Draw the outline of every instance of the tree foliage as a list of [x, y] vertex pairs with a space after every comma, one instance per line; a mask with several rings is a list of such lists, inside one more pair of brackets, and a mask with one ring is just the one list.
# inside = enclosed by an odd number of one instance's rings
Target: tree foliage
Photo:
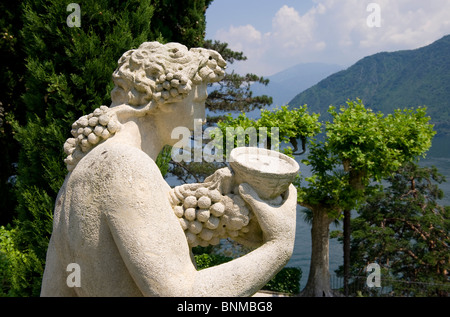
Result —
[[[234, 118], [231, 114], [226, 115], [223, 119], [218, 122], [218, 126], [221, 130], [223, 135], [227, 135], [227, 129], [233, 128], [235, 129], [239, 127], [245, 130], [251, 127], [258, 131], [262, 128], [267, 129], [267, 144], [260, 144], [270, 149], [273, 142], [291, 143], [294, 148], [287, 148], [286, 152], [291, 154], [298, 150], [297, 140], [301, 139], [304, 148], [307, 139], [313, 137], [320, 132], [321, 125], [318, 121], [318, 114], [309, 114], [308, 110], [306, 106], [294, 109], [290, 109], [286, 106], [272, 110], [262, 109], [260, 118], [256, 119], [250, 119], [243, 113]], [[248, 141], [240, 146], [244, 146], [248, 145]], [[235, 141], [233, 147], [238, 145]]]
[[[330, 107], [329, 111], [333, 119], [325, 124], [325, 136], [322, 141], [312, 140], [308, 157], [304, 162], [312, 167], [313, 177], [306, 181], [316, 184], [312, 188], [319, 188], [318, 183], [323, 184], [327, 189], [327, 184], [334, 183], [334, 196], [331, 200], [327, 190], [323, 191], [323, 197], [314, 195], [309, 191], [304, 197], [304, 201], [311, 204], [315, 201], [340, 201], [339, 205], [344, 208], [354, 208], [359, 199], [363, 201], [365, 188], [371, 181], [379, 181], [395, 172], [405, 163], [417, 160], [426, 153], [431, 146], [431, 141], [435, 133], [424, 108], [397, 110], [392, 114], [385, 116], [381, 113], [376, 113], [364, 106], [360, 99], [349, 101], [337, 111], [335, 107]], [[331, 180], [333, 176], [335, 180]]]
[[[227, 72], [223, 80], [213, 86], [206, 103], [207, 108], [213, 112], [227, 112], [232, 111], [247, 112], [267, 106], [272, 103], [272, 98], [266, 95], [260, 96], [254, 96], [250, 88], [252, 84], [256, 82], [264, 85], [268, 84], [269, 80], [254, 74], [239, 75], [233, 71], [231, 73]], [[228, 64], [232, 64], [236, 61], [244, 61], [247, 59], [242, 52], [236, 52], [229, 49], [227, 43], [216, 41], [206, 40], [203, 47], [215, 50], [221, 54]], [[215, 121], [213, 116], [210, 120]]]
[[[374, 181], [379, 181], [395, 172], [402, 166], [423, 156], [431, 146], [431, 141], [435, 133], [432, 126], [429, 122], [430, 118], [426, 116], [426, 108], [397, 110], [392, 114], [385, 116], [366, 108], [360, 99], [349, 101], [337, 111], [335, 107], [330, 107], [329, 112], [333, 120], [325, 125], [326, 135], [323, 141], [313, 143], [310, 154], [304, 162], [311, 165], [314, 175], [307, 180], [310, 184], [300, 192], [300, 204], [312, 210], [316, 217], [321, 213], [326, 212], [329, 220], [343, 217], [344, 223], [344, 286], [346, 294], [348, 289], [350, 241], [350, 224], [351, 210], [361, 205], [370, 194], [374, 187], [367, 186]], [[317, 287], [311, 282], [312, 287], [308, 282], [305, 294]], [[328, 293], [329, 289], [311, 292], [315, 294]], [[324, 221], [323, 232], [319, 236], [329, 231]], [[317, 256], [318, 261], [325, 256]], [[320, 282], [321, 287], [328, 284]]]
[[176, 42], [184, 44], [189, 48], [203, 46], [205, 35], [206, 23], [205, 14], [207, 9], [213, 0], [186, 0], [182, 1], [166, 0], [157, 0], [152, 3], [155, 10], [150, 23], [153, 30], [161, 35], [165, 39], [172, 42]]
[[422, 282], [443, 284], [448, 283], [450, 264], [449, 246], [450, 242], [450, 207], [442, 207], [437, 200], [442, 199], [443, 193], [438, 186], [445, 180], [434, 167], [420, 167], [412, 162], [403, 166], [393, 175], [387, 178], [388, 182], [387, 186], [381, 191], [369, 198], [367, 203], [359, 209], [357, 218], [351, 220], [353, 229], [351, 246], [352, 271], [353, 275], [365, 275], [364, 268], [369, 263], [378, 263], [382, 268], [382, 279], [395, 279], [404, 283], [393, 283], [393, 293], [398, 296], [409, 295], [422, 295], [433, 296], [446, 294], [431, 288], [425, 290], [418, 287], [412, 287], [404, 288], [405, 282], [414, 283]]
[[25, 115], [23, 101], [20, 97], [24, 90], [25, 65], [24, 64], [25, 55], [21, 46], [20, 33], [23, 23], [21, 19], [21, 5], [22, 1], [4, 1], [0, 3], [0, 12], [2, 12], [0, 19], [0, 85], [2, 89], [0, 96], [0, 146], [1, 150], [0, 161], [0, 225], [5, 225], [12, 221], [13, 215], [12, 211], [16, 205], [16, 197], [13, 189], [15, 169], [18, 158], [19, 144], [13, 137], [13, 133], [10, 121], [6, 118], [13, 112], [17, 120], [23, 122]]

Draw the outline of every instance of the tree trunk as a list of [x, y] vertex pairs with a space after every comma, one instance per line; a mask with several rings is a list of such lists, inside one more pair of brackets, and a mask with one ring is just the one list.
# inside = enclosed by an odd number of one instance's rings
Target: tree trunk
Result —
[[344, 295], [347, 296], [349, 295], [349, 290], [348, 286], [349, 282], [350, 266], [350, 247], [351, 227], [350, 223], [351, 219], [351, 211], [349, 210], [344, 210], [343, 231], [343, 256], [344, 264], [343, 262], [344, 270]]
[[[345, 209], [343, 212], [344, 216], [343, 225], [343, 258], [344, 280], [344, 295], [347, 296], [349, 295], [349, 289], [350, 267], [350, 255], [351, 247], [350, 249], [351, 237], [351, 210]], [[349, 173], [349, 184], [354, 191], [358, 192], [362, 195], [364, 192], [365, 187], [363, 183], [363, 179], [365, 175], [365, 171], [357, 170], [350, 168]], [[344, 165], [345, 170], [345, 162]]]
[[329, 225], [331, 224], [332, 220], [328, 217], [326, 209], [313, 209], [313, 215], [311, 232], [312, 246], [310, 270], [307, 285], [301, 293], [300, 296], [314, 297], [330, 297], [334, 295], [330, 285], [329, 260]]

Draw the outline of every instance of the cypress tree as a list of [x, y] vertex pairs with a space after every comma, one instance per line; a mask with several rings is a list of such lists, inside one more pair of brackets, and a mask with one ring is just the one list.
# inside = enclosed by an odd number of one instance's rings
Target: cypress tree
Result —
[[21, 47], [20, 31], [22, 27], [21, 14], [21, 1], [4, 1], [0, 3], [0, 12], [2, 12], [0, 19], [0, 85], [2, 89], [0, 96], [0, 183], [0, 225], [5, 225], [11, 222], [16, 203], [16, 199], [13, 189], [16, 162], [19, 146], [18, 142], [14, 140], [11, 126], [8, 119], [9, 114], [14, 113], [16, 120], [23, 122], [25, 112], [23, 102], [20, 97], [24, 90], [24, 80], [25, 66], [23, 61], [25, 57]]
[[185, 0], [181, 1], [167, 0], [158, 0], [152, 22], [155, 29], [166, 39], [170, 39], [170, 41], [182, 43], [189, 48], [194, 47], [202, 47], [204, 42], [206, 23], [205, 14], [207, 9], [214, 0]]

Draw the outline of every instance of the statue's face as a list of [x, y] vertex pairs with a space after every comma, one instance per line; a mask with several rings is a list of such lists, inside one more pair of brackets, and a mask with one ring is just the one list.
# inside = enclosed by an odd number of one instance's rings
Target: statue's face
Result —
[[[205, 103], [208, 96], [207, 91], [207, 85], [208, 84], [204, 83], [196, 86], [193, 93], [194, 93], [193, 102], [193, 119], [201, 119], [204, 123], [206, 120], [205, 107]], [[190, 128], [193, 129], [193, 127]]]
[[208, 96], [207, 91], [207, 83], [198, 85], [194, 86], [193, 88], [187, 97], [181, 101], [169, 104], [170, 109], [171, 113], [171, 125], [178, 127], [185, 127], [192, 131], [194, 128], [194, 120], [200, 120], [204, 123], [206, 119], [205, 110], [205, 102]]

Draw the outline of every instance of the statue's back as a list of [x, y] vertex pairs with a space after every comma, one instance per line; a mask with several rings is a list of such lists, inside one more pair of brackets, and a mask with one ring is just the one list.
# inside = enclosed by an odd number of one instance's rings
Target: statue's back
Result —
[[[130, 275], [123, 261], [108, 227], [105, 217], [106, 201], [111, 198], [110, 187], [105, 182], [108, 176], [101, 166], [111, 165], [112, 156], [121, 151], [106, 145], [100, 145], [81, 161], [75, 170], [68, 175], [59, 193], [55, 204], [53, 230], [47, 254], [47, 258], [41, 293], [42, 296], [142, 296]], [[80, 278], [80, 283], [79, 287], [70, 282], [74, 278]], [[72, 263], [79, 269], [79, 276], [70, 274], [74, 271]]]

